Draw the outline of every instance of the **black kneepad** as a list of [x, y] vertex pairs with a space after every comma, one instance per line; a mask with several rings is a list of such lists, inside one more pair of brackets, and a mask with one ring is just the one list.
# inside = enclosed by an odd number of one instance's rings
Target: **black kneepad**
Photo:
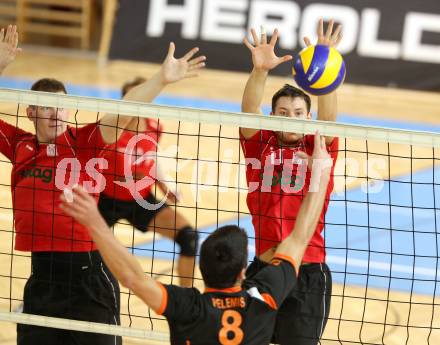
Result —
[[198, 232], [191, 227], [187, 226], [179, 230], [175, 238], [175, 242], [180, 246], [181, 255], [186, 256], [194, 256], [197, 254], [198, 244]]

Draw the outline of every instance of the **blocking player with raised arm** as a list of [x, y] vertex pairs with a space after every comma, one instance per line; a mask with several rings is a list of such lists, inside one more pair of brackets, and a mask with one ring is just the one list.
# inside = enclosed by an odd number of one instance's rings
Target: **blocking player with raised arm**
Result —
[[[309, 187], [311, 173], [298, 164], [305, 154], [310, 155], [314, 147], [313, 136], [292, 133], [240, 128], [240, 139], [243, 152], [247, 162], [246, 178], [249, 186], [258, 185], [258, 188], [248, 191], [247, 204], [251, 214], [256, 238], [256, 257], [246, 273], [250, 278], [270, 261], [277, 249], [277, 245], [290, 234], [298, 217], [298, 213], [305, 194]], [[280, 308], [273, 339], [273, 343], [309, 345], [317, 344], [324, 330], [329, 314], [332, 284], [330, 271], [325, 262], [325, 246], [322, 232], [330, 195], [333, 185], [333, 173], [328, 187], [326, 200], [315, 232], [301, 262], [298, 285]], [[252, 53], [253, 69], [246, 84], [242, 101], [242, 112], [261, 114], [261, 105], [268, 73], [281, 63], [291, 60], [291, 56], [278, 57], [274, 51], [279, 32], [275, 30], [269, 42], [264, 31], [259, 38], [252, 28], [254, 46], [245, 38], [244, 43]], [[272, 115], [304, 119], [311, 119], [311, 98], [301, 90], [293, 86], [286, 84], [272, 96]], [[318, 97], [318, 120], [336, 121], [337, 105], [336, 92]], [[318, 28], [318, 44], [336, 47], [341, 39], [341, 25], [333, 31], [334, 24], [332, 20], [325, 33], [321, 19]], [[326, 137], [326, 144], [335, 165], [338, 152], [338, 138]], [[310, 45], [310, 39], [305, 38], [306, 45]], [[260, 164], [254, 165], [255, 159]]]
[[245, 231], [235, 226], [225, 226], [214, 231], [202, 244], [200, 255], [200, 268], [206, 288], [202, 294], [195, 288], [187, 288], [170, 285], [164, 285], [145, 275], [139, 263], [114, 236], [99, 213], [92, 197], [81, 187], [74, 187], [73, 192], [73, 202], [69, 202], [62, 194], [61, 199], [61, 209], [89, 229], [90, 233], [107, 265], [120, 282], [127, 287], [159, 314], [163, 314], [167, 318], [170, 328], [171, 344], [176, 345], [246, 344], [259, 345], [269, 344], [273, 331], [277, 309], [297, 283], [298, 264], [302, 261], [303, 254], [311, 237], [315, 230], [324, 202], [332, 164], [323, 139], [316, 133], [312, 159], [314, 163], [312, 169], [314, 190], [307, 193], [300, 208], [294, 230], [278, 247], [270, 263], [251, 278], [243, 279], [247, 262], [247, 246], [248, 240]]
[[[98, 207], [107, 224], [111, 227], [121, 219], [126, 219], [137, 229], [143, 232], [154, 231], [175, 241], [180, 246], [180, 254], [177, 264], [180, 285], [188, 287], [192, 286], [192, 281], [198, 244], [198, 234], [189, 223], [177, 209], [173, 210], [166, 202], [160, 202], [154, 197], [155, 185], [165, 194], [170, 203], [177, 203], [176, 191], [171, 191], [158, 175], [154, 159], [141, 157], [149, 152], [157, 154], [158, 144], [163, 129], [158, 119], [134, 119], [126, 128], [119, 139], [110, 149], [106, 150], [103, 157], [108, 161], [109, 167], [104, 174], [106, 181], [106, 187], [100, 195]], [[128, 160], [133, 181], [137, 181], [147, 178], [150, 182], [136, 189], [140, 196], [153, 207], [146, 208], [137, 202], [133, 196], [135, 192], [122, 184], [128, 182], [125, 171]], [[135, 87], [145, 82], [146, 78], [138, 77], [132, 81], [125, 83], [122, 89], [122, 96]], [[127, 147], [131, 142], [135, 144], [133, 154], [126, 154]], [[191, 63], [203, 65], [202, 56]]]
[[[23, 309], [25, 313], [112, 324], [119, 324], [119, 290], [118, 283], [104, 264], [86, 228], [71, 217], [66, 216], [59, 208], [58, 200], [66, 181], [88, 184], [89, 188], [96, 187], [97, 181], [86, 173], [86, 165], [90, 164], [99, 170], [100, 166], [94, 163], [108, 146], [116, 141], [122, 130], [133, 118], [108, 114], [99, 121], [80, 128], [67, 126], [69, 114], [66, 109], [29, 105], [26, 110], [27, 116], [34, 123], [35, 135], [0, 120], [0, 150], [13, 164], [11, 183], [15, 230], [15, 250], [31, 252], [32, 273], [24, 288]], [[21, 345], [33, 344], [120, 344], [122, 338], [108, 335], [63, 330], [19, 324], [17, 328], [17, 343]], [[136, 92], [126, 94], [126, 99], [148, 102], [152, 100], [166, 85], [192, 73], [199, 68], [191, 63], [191, 56], [182, 63], [181, 59], [167, 59], [159, 71], [147, 82], [138, 86]], [[33, 84], [32, 90], [65, 94], [66, 90], [63, 84], [57, 80], [44, 78]], [[9, 53], [18, 47], [16, 41], [5, 38], [0, 46], [0, 67], [4, 61], [12, 62], [15, 56]]]

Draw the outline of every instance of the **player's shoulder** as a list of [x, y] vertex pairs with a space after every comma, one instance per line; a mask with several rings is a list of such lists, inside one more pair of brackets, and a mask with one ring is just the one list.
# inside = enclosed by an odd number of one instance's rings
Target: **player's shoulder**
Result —
[[267, 139], [275, 136], [275, 132], [271, 130], [262, 129], [260, 130], [252, 130], [252, 135], [248, 136], [243, 135], [243, 130], [245, 130], [244, 128], [240, 128], [240, 138], [246, 141], [253, 141], [257, 140], [260, 141], [263, 139]]
[[171, 299], [176, 303], [189, 305], [194, 304], [202, 299], [202, 294], [198, 289], [194, 287], [190, 288], [186, 287], [182, 287], [174, 285], [162, 284], [167, 292], [168, 297], [169, 301]]
[[22, 130], [19, 130], [11, 139], [11, 143], [14, 142], [15, 147], [17, 156], [21, 156], [19, 155], [24, 154], [26, 155], [29, 150], [34, 150], [36, 145], [37, 140], [36, 139], [36, 135]]
[[162, 284], [166, 291], [163, 314], [170, 322], [179, 322], [185, 324], [190, 323], [199, 318], [203, 309], [204, 309], [203, 296], [197, 288], [189, 288], [172, 285]]
[[0, 119], [0, 129], [1, 135], [7, 136], [7, 134], [11, 134], [15, 137], [35, 137], [35, 135], [31, 133], [24, 130], [17, 126]]
[[248, 290], [251, 288], [255, 287], [263, 291], [272, 285], [276, 285], [277, 280], [282, 276], [287, 277], [291, 277], [295, 280], [298, 275], [299, 268], [298, 265], [292, 257], [278, 253], [277, 253], [268, 264], [267, 264], [260, 270], [256, 274], [251, 276], [250, 278], [246, 278], [244, 282], [243, 287]]
[[257, 149], [259, 153], [263, 153], [262, 152], [263, 147], [269, 144], [274, 145], [278, 143], [277, 138], [275, 132], [270, 130], [262, 130], [258, 130], [251, 136], [246, 137], [242, 134], [240, 129], [240, 142], [243, 148], [245, 155], [249, 154], [254, 155]]

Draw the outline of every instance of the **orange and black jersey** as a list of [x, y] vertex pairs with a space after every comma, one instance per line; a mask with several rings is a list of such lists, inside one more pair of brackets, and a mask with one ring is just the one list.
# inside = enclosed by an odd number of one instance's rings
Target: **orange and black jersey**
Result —
[[183, 288], [171, 285], [163, 285], [163, 298], [162, 305], [158, 313], [164, 315], [168, 320], [172, 345], [209, 345], [213, 344], [230, 345], [258, 345], [269, 344], [272, 336], [278, 305], [279, 307], [295, 285], [297, 273], [295, 263], [290, 257], [282, 256], [277, 256], [272, 260], [272, 264], [267, 266], [250, 279], [245, 280], [242, 287], [236, 287], [222, 290], [208, 289], [202, 294], [195, 288]]

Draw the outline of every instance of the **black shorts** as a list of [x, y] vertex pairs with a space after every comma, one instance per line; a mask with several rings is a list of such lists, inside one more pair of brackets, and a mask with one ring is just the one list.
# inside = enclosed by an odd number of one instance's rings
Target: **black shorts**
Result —
[[[163, 208], [167, 207], [166, 202], [156, 210], [149, 210], [144, 208], [135, 201], [125, 201], [111, 198], [101, 193], [98, 205], [98, 207], [107, 224], [111, 227], [117, 222], [122, 219], [128, 220], [134, 227], [143, 232], [147, 231], [148, 226], [152, 220]], [[156, 198], [151, 193], [144, 199], [152, 204], [157, 204], [158, 202]]]
[[[298, 280], [298, 284], [279, 308], [273, 338], [271, 343], [285, 345], [314, 345], [318, 344], [326, 325], [329, 316], [332, 287], [332, 282], [331, 273], [326, 263], [301, 265]], [[264, 267], [268, 265], [257, 258], [255, 258], [246, 271], [246, 277], [251, 277]]]
[[[116, 280], [102, 261], [101, 257], [97, 251], [80, 253], [68, 253], [50, 252], [32, 253], [32, 273], [25, 286], [23, 300], [23, 312], [31, 314], [116, 325], [120, 325], [120, 293], [119, 286]], [[101, 345], [119, 345], [123, 343], [121, 337], [110, 335], [66, 330], [18, 324], [17, 329], [17, 345], [33, 345], [37, 344], [52, 345], [88, 344]]]

